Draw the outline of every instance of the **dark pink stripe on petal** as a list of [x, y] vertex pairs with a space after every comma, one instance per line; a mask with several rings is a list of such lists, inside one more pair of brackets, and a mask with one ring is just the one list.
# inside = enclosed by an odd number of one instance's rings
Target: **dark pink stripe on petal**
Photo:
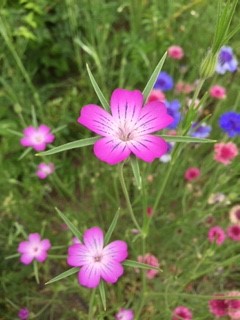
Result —
[[86, 247], [89, 251], [90, 254], [95, 254], [95, 252], [101, 252], [103, 248], [104, 242], [104, 238], [103, 231], [98, 227], [93, 227], [87, 230], [86, 230], [83, 236], [83, 240]]

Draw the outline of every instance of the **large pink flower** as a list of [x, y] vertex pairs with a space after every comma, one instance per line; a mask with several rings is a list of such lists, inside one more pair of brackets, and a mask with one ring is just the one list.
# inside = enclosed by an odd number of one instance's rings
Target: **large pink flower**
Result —
[[151, 162], [155, 159], [160, 157], [167, 152], [167, 143], [161, 138], [151, 134], [166, 127], [173, 122], [173, 118], [167, 114], [167, 110], [163, 103], [156, 101], [148, 103], [143, 107], [143, 94], [138, 90], [130, 91], [123, 89], [115, 89], [112, 94], [110, 104], [111, 110], [111, 114], [107, 112], [99, 106], [93, 104], [85, 106], [82, 108], [78, 122], [103, 137], [96, 142], [94, 146], [94, 153], [99, 159], [111, 165], [117, 164], [129, 157], [132, 152], [137, 157], [147, 162]]
[[77, 267], [81, 267], [78, 277], [80, 285], [90, 288], [94, 288], [97, 287], [102, 279], [109, 283], [113, 283], [117, 282], [119, 277], [123, 274], [124, 270], [120, 262], [122, 262], [126, 259], [128, 254], [126, 242], [118, 240], [112, 242], [105, 247], [104, 246], [104, 238], [103, 231], [98, 227], [93, 227], [87, 230], [86, 230], [83, 236], [83, 243], [71, 245], [68, 250], [68, 255], [67, 262], [70, 266]]

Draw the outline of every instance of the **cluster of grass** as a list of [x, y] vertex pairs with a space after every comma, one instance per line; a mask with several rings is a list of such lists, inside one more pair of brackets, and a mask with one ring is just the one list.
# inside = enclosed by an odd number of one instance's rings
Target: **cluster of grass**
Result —
[[[129, 247], [129, 257], [134, 261], [142, 253], [141, 240], [132, 233], [133, 228], [122, 192], [116, 168], [99, 161], [93, 154], [92, 146], [71, 150], [43, 158], [35, 157], [33, 149], [26, 154], [19, 142], [23, 128], [30, 125], [43, 123], [55, 130], [55, 146], [76, 140], [90, 137], [91, 133], [76, 122], [81, 106], [91, 103], [100, 104], [89, 80], [86, 68], [88, 64], [104, 94], [108, 98], [116, 87], [142, 90], [159, 59], [171, 44], [178, 44], [184, 48], [185, 56], [181, 62], [166, 61], [162, 70], [168, 71], [176, 81], [181, 80], [192, 83], [198, 79], [200, 63], [212, 42], [218, 1], [191, 0], [165, 1], [152, 0], [100, 1], [88, 0], [40, 1], [22, 0], [18, 2], [5, 0], [0, 5], [1, 68], [0, 81], [0, 136], [1, 152], [0, 156], [1, 180], [0, 186], [1, 214], [0, 236], [1, 244], [1, 290], [3, 294], [0, 310], [1, 319], [15, 319], [19, 309], [25, 305], [31, 312], [31, 319], [87, 319], [91, 290], [80, 287], [75, 276], [63, 280], [47, 286], [43, 284], [67, 269], [66, 252], [72, 238], [71, 232], [66, 229], [53, 207], [58, 207], [72, 222], [81, 231], [96, 225], [107, 231], [117, 209], [121, 205], [121, 214], [112, 238], [125, 240]], [[146, 240], [146, 251], [158, 257], [162, 271], [156, 278], [147, 281], [144, 304], [139, 319], [170, 319], [173, 309], [179, 305], [186, 305], [193, 311], [194, 319], [209, 320], [208, 301], [214, 293], [240, 290], [239, 243], [228, 240], [220, 247], [210, 244], [207, 237], [208, 230], [211, 225], [219, 225], [225, 228], [230, 224], [228, 216], [229, 209], [240, 201], [239, 156], [228, 168], [213, 161], [213, 144], [184, 144], [181, 154], [170, 171], [166, 169], [172, 165], [155, 161], [151, 164], [139, 162], [144, 189], [141, 193], [136, 187], [130, 164], [126, 164], [124, 168], [128, 188], [136, 217], [141, 224], [146, 217], [146, 209], [153, 206], [166, 174], [170, 173], [158, 205], [150, 233]], [[141, 298], [141, 274], [127, 267], [124, 275], [115, 286], [106, 286], [107, 310], [103, 312], [100, 297], [96, 297], [96, 319], [113, 319], [120, 307], [131, 308], [137, 313]], [[200, 97], [215, 83], [225, 86], [228, 92], [227, 99], [218, 103], [209, 97], [205, 100], [203, 117], [209, 115], [207, 122], [213, 126], [210, 138], [220, 141], [228, 141], [218, 126], [219, 115], [228, 110], [239, 110], [240, 104], [239, 85], [239, 73], [209, 78], [201, 89]], [[19, 262], [19, 258], [4, 259], [16, 253], [18, 243], [34, 232], [39, 232], [51, 241], [54, 248], [50, 251], [48, 260], [39, 266], [40, 285], [36, 283], [32, 266], [25, 266]], [[56, 172], [41, 182], [35, 174], [36, 167], [43, 160], [55, 162]], [[201, 168], [201, 177], [192, 184], [184, 181], [184, 171], [192, 166]], [[211, 205], [208, 201], [210, 194], [222, 192], [227, 197], [223, 203]], [[230, 41], [236, 55], [240, 57], [240, 42], [237, 36]], [[185, 95], [179, 95], [183, 113], [188, 110]], [[232, 25], [237, 25], [240, 8], [238, 4]], [[172, 91], [166, 94], [169, 100], [176, 98], [176, 93]], [[239, 138], [230, 139], [237, 144]]]

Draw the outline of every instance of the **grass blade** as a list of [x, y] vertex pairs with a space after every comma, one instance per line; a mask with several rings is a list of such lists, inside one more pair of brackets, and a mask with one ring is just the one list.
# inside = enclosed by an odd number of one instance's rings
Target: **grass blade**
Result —
[[101, 298], [104, 310], [105, 312], [106, 310], [106, 295], [105, 290], [104, 283], [105, 282], [101, 281], [99, 287], [100, 296]]
[[39, 284], [39, 278], [38, 267], [36, 259], [35, 261], [34, 259], [33, 264], [34, 274], [37, 284]]
[[79, 268], [75, 267], [73, 268], [72, 268], [62, 273], [45, 283], [45, 285], [46, 285], [56, 282], [72, 275], [78, 272], [79, 270]]
[[133, 157], [131, 157], [130, 160], [131, 165], [132, 169], [136, 184], [138, 189], [141, 190], [142, 188], [142, 180], [141, 176], [138, 162], [137, 158]]
[[21, 160], [31, 151], [32, 147], [31, 149], [30, 147], [26, 149], [21, 155], [18, 159], [19, 160]]
[[157, 267], [146, 264], [131, 260], [126, 260], [122, 263], [125, 267], [126, 266], [134, 268], [147, 269], [145, 270], [153, 269], [159, 271], [160, 271], [162, 270]]
[[214, 143], [218, 140], [206, 139], [198, 138], [187, 136], [174, 136], [164, 135], [160, 135], [158, 136], [169, 142], [176, 142], [193, 143]]
[[105, 244], [107, 244], [108, 243], [115, 228], [119, 217], [120, 212], [120, 208], [118, 208], [118, 209], [109, 228], [105, 236]]
[[69, 219], [56, 207], [55, 208], [55, 209], [62, 219], [67, 225], [73, 234], [79, 239], [83, 238], [82, 237], [82, 235]]

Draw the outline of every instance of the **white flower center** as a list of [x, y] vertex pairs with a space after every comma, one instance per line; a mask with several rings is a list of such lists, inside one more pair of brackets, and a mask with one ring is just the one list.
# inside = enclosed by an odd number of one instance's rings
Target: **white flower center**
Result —
[[44, 142], [44, 138], [41, 134], [37, 134], [34, 136], [34, 140], [36, 143], [40, 143]]
[[101, 262], [102, 258], [102, 256], [100, 255], [96, 256], [94, 256], [94, 262]]

